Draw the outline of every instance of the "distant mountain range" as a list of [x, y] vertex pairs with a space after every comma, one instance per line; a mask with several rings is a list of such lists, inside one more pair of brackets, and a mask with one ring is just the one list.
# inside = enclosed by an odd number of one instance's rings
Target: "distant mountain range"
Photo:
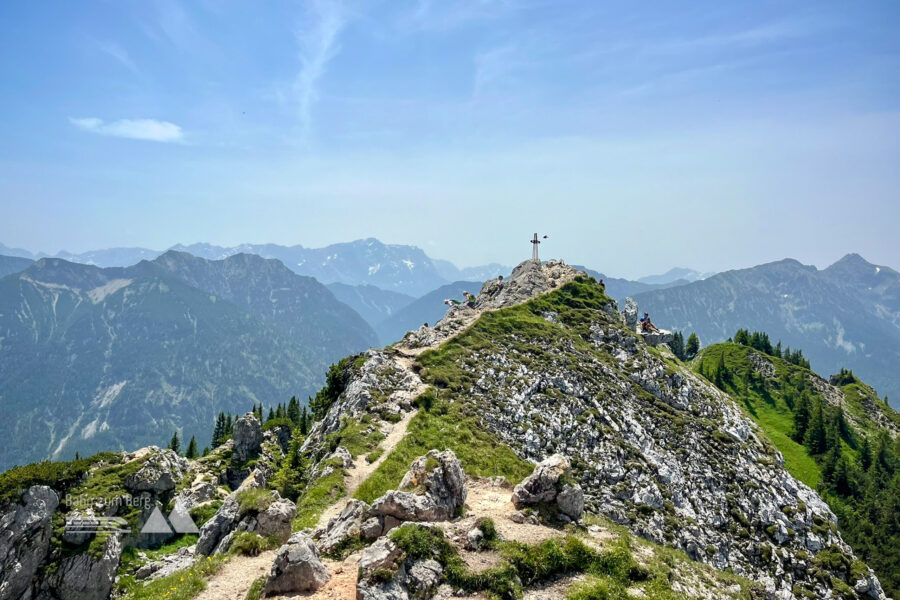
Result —
[[[496, 263], [477, 267], [459, 268], [449, 261], [429, 258], [421, 249], [414, 246], [385, 244], [373, 237], [350, 242], [334, 244], [321, 248], [306, 248], [300, 245], [288, 246], [273, 244], [243, 244], [238, 246], [226, 247], [203, 243], [173, 246], [170, 250], [181, 251], [210, 260], [220, 260], [239, 253], [255, 254], [265, 258], [276, 258], [297, 274], [314, 277], [323, 284], [340, 283], [353, 286], [373, 285], [385, 290], [418, 297], [446, 283], [457, 280], [484, 280], [511, 272], [510, 268]], [[141, 260], [154, 260], [162, 251], [136, 247], [99, 249], [78, 254], [62, 251], [52, 257], [74, 262], [104, 267], [123, 267], [135, 264]], [[41, 253], [35, 254], [20, 248], [8, 248], [0, 243], [0, 255], [27, 258], [34, 260], [51, 256]]]
[[705, 279], [715, 274], [711, 272], [703, 273], [689, 268], [675, 267], [662, 274], [640, 277], [637, 282], [654, 285], [662, 285], [683, 282], [687, 283], [699, 280]]
[[0, 436], [0, 469], [37, 459], [71, 457], [76, 451], [87, 454], [100, 449], [129, 448], [162, 443], [178, 428], [186, 439], [195, 434], [202, 445], [209, 442], [214, 415], [222, 410], [241, 412], [257, 401], [269, 406], [295, 395], [304, 398], [321, 387], [327, 366], [341, 357], [377, 345], [375, 333], [359, 315], [313, 278], [299, 276], [277, 261], [239, 253], [221, 261], [210, 261], [179, 252], [168, 252], [158, 258], [125, 268], [101, 268], [55, 259], [41, 259], [23, 271], [0, 278]]
[[850, 254], [823, 270], [789, 259], [745, 269], [728, 271], [686, 285], [641, 293], [634, 296], [642, 312], [650, 312], [652, 320], [661, 327], [696, 332], [704, 345], [724, 340], [732, 336], [738, 328], [766, 331], [773, 339], [803, 350], [816, 370], [823, 373], [835, 373], [842, 367], [849, 368], [873, 385], [881, 395], [888, 395], [896, 406], [900, 396], [900, 281], [900, 274], [890, 268], [869, 263], [857, 254]]

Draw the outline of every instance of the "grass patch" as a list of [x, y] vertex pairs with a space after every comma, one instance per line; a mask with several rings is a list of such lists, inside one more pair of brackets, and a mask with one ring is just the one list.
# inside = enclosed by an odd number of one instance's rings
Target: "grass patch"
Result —
[[444, 580], [455, 588], [470, 592], [483, 591], [500, 598], [521, 598], [523, 588], [547, 581], [559, 575], [570, 573], [585, 573], [606, 578], [623, 589], [637, 582], [645, 581], [650, 574], [635, 561], [628, 546], [628, 538], [622, 538], [603, 551], [594, 550], [575, 536], [566, 536], [531, 545], [515, 542], [505, 542], [497, 544], [504, 561], [495, 567], [476, 573], [471, 572], [459, 556], [457, 551], [439, 529], [407, 525], [392, 531], [391, 537], [411, 560], [433, 558], [444, 566]]
[[469, 413], [459, 404], [442, 400], [434, 403], [431, 411], [419, 411], [409, 424], [406, 435], [380, 466], [358, 489], [353, 497], [370, 503], [390, 489], [396, 489], [415, 458], [426, 454], [431, 449], [443, 450], [447, 448], [451, 449], [461, 461], [467, 475], [485, 477], [502, 475], [513, 483], [517, 483], [532, 473], [533, 465], [521, 459], [508, 447], [498, 442], [494, 436], [484, 430], [477, 424], [474, 414]]
[[258, 578], [252, 583], [250, 588], [245, 596], [244, 600], [260, 600], [263, 589], [266, 579], [265, 577]]
[[211, 518], [212, 518], [222, 505], [222, 500], [215, 500], [190, 509], [189, 513], [195, 524], [199, 528]]
[[262, 488], [248, 488], [238, 492], [235, 497], [239, 506], [239, 511], [241, 515], [252, 513], [257, 513], [265, 511], [272, 503], [274, 499], [273, 494], [268, 489]]
[[228, 552], [236, 555], [251, 556], [256, 556], [265, 551], [278, 547], [280, 544], [278, 539], [274, 536], [268, 537], [263, 537], [255, 533], [246, 531], [242, 531], [235, 534]]
[[351, 419], [345, 419], [340, 430], [326, 437], [325, 443], [331, 453], [340, 446], [345, 447], [353, 457], [373, 451], [384, 438], [384, 434], [377, 430], [369, 431], [373, 427], [369, 424]]
[[207, 587], [206, 580], [217, 572], [227, 560], [226, 556], [220, 555], [213, 557], [209, 557], [200, 561], [192, 567], [165, 577], [151, 581], [144, 585], [130, 576], [119, 578], [119, 590], [124, 592], [123, 600], [191, 600]]
[[336, 465], [331, 473], [312, 482], [304, 491], [297, 501], [297, 515], [292, 523], [293, 531], [314, 527], [324, 510], [345, 495], [344, 480], [344, 470]]
[[0, 474], [0, 506], [19, 501], [21, 494], [33, 485], [46, 485], [51, 487], [63, 496], [67, 490], [79, 483], [84, 475], [94, 466], [101, 462], [109, 464], [117, 464], [122, 462], [122, 455], [117, 453], [105, 452], [86, 458], [69, 461], [44, 461], [33, 463], [23, 466], [16, 466]]

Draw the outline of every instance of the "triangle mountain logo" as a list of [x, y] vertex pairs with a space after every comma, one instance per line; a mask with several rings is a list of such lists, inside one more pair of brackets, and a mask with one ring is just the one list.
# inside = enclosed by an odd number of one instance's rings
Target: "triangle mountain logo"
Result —
[[157, 505], [154, 509], [150, 516], [140, 531], [141, 534], [165, 534], [170, 535], [174, 533]]
[[168, 517], [168, 519], [176, 533], [183, 534], [198, 534], [199, 530], [182, 503], [178, 501]]

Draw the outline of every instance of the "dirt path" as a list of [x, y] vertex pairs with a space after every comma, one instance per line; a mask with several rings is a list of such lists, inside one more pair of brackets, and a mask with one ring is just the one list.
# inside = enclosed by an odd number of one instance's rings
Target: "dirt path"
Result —
[[[325, 510], [320, 517], [316, 527], [320, 527], [328, 523], [330, 519], [339, 515], [358, 488], [385, 460], [405, 435], [410, 421], [418, 413], [417, 409], [404, 414], [401, 420], [394, 424], [388, 435], [379, 443], [378, 448], [384, 450], [376, 461], [368, 463], [364, 454], [357, 456], [352, 467], [348, 471], [344, 481], [344, 485], [346, 492], [345, 496]], [[414, 396], [424, 391], [425, 386], [422, 384]]]
[[258, 578], [266, 575], [269, 571], [275, 556], [275, 551], [267, 551], [255, 557], [239, 556], [232, 557], [207, 583], [206, 589], [196, 596], [195, 600], [243, 600], [253, 582]]

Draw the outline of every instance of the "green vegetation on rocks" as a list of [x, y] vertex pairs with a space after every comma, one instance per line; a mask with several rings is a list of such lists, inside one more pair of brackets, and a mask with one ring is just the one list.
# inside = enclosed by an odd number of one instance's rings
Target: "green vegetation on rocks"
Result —
[[[769, 338], [756, 334], [757, 344], [721, 343], [704, 349], [694, 366], [697, 371], [739, 400], [784, 456], [786, 468], [797, 478], [816, 489], [838, 517], [839, 531], [861, 559], [872, 566], [888, 595], [900, 595], [900, 557], [896, 550], [900, 543], [900, 524], [896, 517], [900, 512], [900, 438], [893, 439], [887, 430], [877, 425], [897, 423], [900, 415], [878, 400], [877, 396], [850, 371], [844, 370], [831, 378], [831, 387], [806, 367], [779, 357], [770, 344], [771, 355], [755, 348]], [[860, 567], [837, 569], [827, 553], [818, 565], [840, 571], [848, 578], [859, 576]], [[833, 405], [824, 394], [829, 388], [838, 400]], [[745, 339], [747, 332], [739, 332], [735, 339]], [[834, 581], [838, 589], [846, 583]], [[790, 355], [803, 357], [798, 350]]]
[[353, 497], [370, 503], [390, 489], [396, 489], [414, 459], [427, 453], [432, 449], [451, 449], [460, 460], [466, 474], [483, 477], [503, 475], [512, 483], [517, 483], [529, 475], [533, 469], [532, 465], [519, 457], [478, 424], [477, 415], [472, 406], [465, 406], [453, 402], [438, 400], [432, 406], [431, 411], [421, 410], [409, 423], [406, 436], [379, 467], [358, 489]]

